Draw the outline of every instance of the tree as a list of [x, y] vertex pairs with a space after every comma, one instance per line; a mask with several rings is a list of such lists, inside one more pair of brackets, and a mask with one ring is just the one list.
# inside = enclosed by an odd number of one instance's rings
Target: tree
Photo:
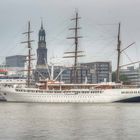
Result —
[[116, 82], [116, 72], [112, 72], [112, 82]]

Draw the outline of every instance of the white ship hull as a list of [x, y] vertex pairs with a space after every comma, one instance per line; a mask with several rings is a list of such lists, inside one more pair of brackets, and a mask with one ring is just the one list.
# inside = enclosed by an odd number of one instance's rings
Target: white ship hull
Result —
[[59, 91], [48, 91], [36, 89], [27, 88], [20, 90], [22, 89], [18, 89], [9, 87], [8, 88], [3, 87], [1, 90], [1, 93], [6, 100], [12, 102], [37, 102], [56, 103], [100, 103], [119, 102], [139, 102], [140, 100], [140, 89], [136, 88], [132, 89], [113, 89], [95, 90], [96, 89], [90, 90], [83, 90]]

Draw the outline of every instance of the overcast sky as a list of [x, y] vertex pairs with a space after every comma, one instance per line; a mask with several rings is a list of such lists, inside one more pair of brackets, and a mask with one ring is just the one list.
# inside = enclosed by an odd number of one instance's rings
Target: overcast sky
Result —
[[1, 63], [4, 62], [4, 57], [17, 54], [25, 54], [26, 52], [25, 45], [19, 44], [26, 39], [21, 33], [27, 31], [27, 23], [30, 19], [33, 32], [32, 38], [36, 41], [32, 45], [34, 54], [36, 53], [38, 38], [38, 32], [40, 28], [40, 19], [43, 18], [44, 27], [46, 31], [46, 39], [48, 51], [48, 61], [50, 62], [52, 58], [56, 58], [55, 62], [56, 61], [62, 61], [59, 63], [74, 62], [71, 60], [64, 60], [62, 59], [64, 51], [69, 51], [74, 48], [72, 40], [65, 39], [69, 36], [72, 36], [72, 32], [67, 29], [73, 27], [74, 23], [70, 19], [75, 16], [75, 9], [78, 9], [79, 15], [83, 18], [79, 21], [79, 25], [83, 29], [78, 33], [84, 37], [79, 40], [79, 44], [80, 50], [85, 51], [85, 57], [79, 60], [80, 62], [103, 61], [112, 61], [113, 67], [115, 67], [116, 63], [116, 54], [117, 36], [117, 32], [118, 22], [121, 22], [121, 31], [122, 49], [133, 42], [137, 43], [127, 50], [124, 55], [121, 63], [125, 64], [130, 62], [126, 56], [127, 55], [130, 57], [131, 61], [135, 61], [140, 60], [140, 0], [0, 0], [0, 53]]

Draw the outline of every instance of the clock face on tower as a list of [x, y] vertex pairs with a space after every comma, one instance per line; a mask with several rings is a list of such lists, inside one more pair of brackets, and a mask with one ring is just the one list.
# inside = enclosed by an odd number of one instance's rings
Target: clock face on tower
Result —
[[41, 42], [37, 45], [42, 48], [46, 48], [46, 42]]

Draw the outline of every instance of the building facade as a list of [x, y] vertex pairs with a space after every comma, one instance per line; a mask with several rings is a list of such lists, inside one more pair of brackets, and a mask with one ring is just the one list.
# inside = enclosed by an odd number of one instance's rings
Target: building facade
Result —
[[[92, 62], [88, 63], [84, 63], [80, 65], [82, 66], [84, 70], [83, 72], [85, 73], [80, 72], [83, 73], [80, 75], [84, 75], [87, 74], [87, 82], [90, 83], [96, 83], [107, 82], [111, 82], [112, 80], [112, 67], [111, 62]], [[84, 78], [83, 80], [83, 77], [81, 81], [83, 82]]]
[[6, 57], [6, 69], [8, 70], [8, 74], [11, 75], [20, 75], [21, 76], [26, 75], [26, 72], [24, 71], [26, 62], [26, 56], [24, 55], [12, 55], [14, 56], [10, 56]]
[[132, 67], [128, 67], [125, 69], [121, 69], [120, 71], [120, 75], [122, 75], [126, 76], [128, 83], [132, 85], [140, 85], [140, 66], [136, 68], [133, 67], [135, 66], [130, 66]]
[[[77, 71], [77, 83], [96, 83], [107, 82], [111, 82], [112, 80], [112, 67], [111, 62], [93, 62], [89, 63], [82, 63]], [[54, 70], [54, 78], [58, 77], [57, 80], [62, 81], [64, 81], [66, 83], [74, 83], [74, 72], [73, 68], [61, 67], [55, 67]], [[59, 73], [63, 73], [61, 74], [58, 76]]]
[[12, 55], [14, 56], [10, 56], [6, 57], [6, 65], [9, 67], [25, 67], [25, 64], [26, 56], [22, 55]]

